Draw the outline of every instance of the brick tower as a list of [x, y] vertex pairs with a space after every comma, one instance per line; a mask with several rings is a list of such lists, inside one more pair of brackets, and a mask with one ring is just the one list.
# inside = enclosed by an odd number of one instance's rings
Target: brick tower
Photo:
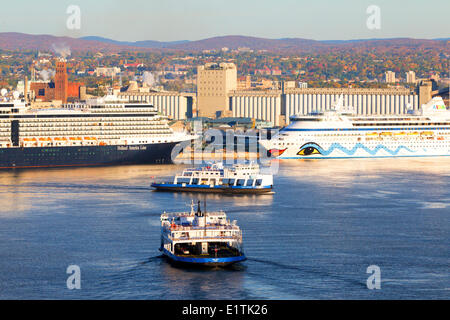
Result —
[[68, 85], [68, 78], [65, 60], [60, 59], [56, 63], [55, 85], [55, 100], [61, 100], [63, 104], [64, 103], [67, 103]]

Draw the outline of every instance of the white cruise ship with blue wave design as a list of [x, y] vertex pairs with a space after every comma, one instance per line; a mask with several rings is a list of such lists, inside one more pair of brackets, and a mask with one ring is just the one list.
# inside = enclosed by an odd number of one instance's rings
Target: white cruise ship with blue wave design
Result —
[[281, 159], [312, 159], [335, 158], [406, 157], [450, 156], [450, 110], [446, 107], [442, 98], [436, 97], [421, 107], [419, 111], [410, 111], [406, 114], [400, 115], [374, 115], [358, 116], [353, 114], [351, 108], [342, 107], [342, 96], [331, 111], [312, 113], [305, 116], [300, 115], [292, 116], [290, 125], [281, 130], [269, 140], [260, 140], [260, 144], [270, 152], [271, 156]]

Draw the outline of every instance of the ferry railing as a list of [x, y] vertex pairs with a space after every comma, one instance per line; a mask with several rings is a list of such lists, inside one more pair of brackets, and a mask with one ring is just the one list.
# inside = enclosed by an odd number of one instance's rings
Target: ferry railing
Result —
[[203, 227], [205, 226], [191, 226], [193, 225], [187, 226], [181, 226], [177, 225], [175, 226], [177, 227], [173, 228], [169, 225], [165, 225], [165, 229], [173, 231], [180, 231], [180, 232], [184, 231], [188, 231], [209, 230], [222, 230], [226, 231], [235, 230], [240, 230], [239, 226], [221, 225], [209, 226]]
[[216, 239], [225, 240], [232, 240], [241, 241], [242, 237], [237, 235], [229, 236], [218, 236], [198, 237], [191, 237], [187, 236], [179, 237], [175, 237], [171, 235], [168, 235], [168, 239], [176, 241], [179, 240], [212, 240]]

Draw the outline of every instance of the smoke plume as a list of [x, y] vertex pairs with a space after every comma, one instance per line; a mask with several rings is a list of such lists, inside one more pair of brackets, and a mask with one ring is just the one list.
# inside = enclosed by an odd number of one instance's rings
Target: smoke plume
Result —
[[39, 75], [42, 80], [47, 81], [55, 75], [55, 71], [51, 69], [49, 70], [44, 70], [46, 69], [39, 71]]
[[143, 84], [146, 84], [150, 88], [154, 86], [158, 81], [152, 73], [153, 72], [148, 71], [144, 71], [142, 78], [142, 79]]
[[71, 55], [71, 51], [69, 46], [68, 46], [64, 43], [60, 44], [52, 44], [52, 48], [55, 53], [61, 57], [65, 59], [67, 57]]

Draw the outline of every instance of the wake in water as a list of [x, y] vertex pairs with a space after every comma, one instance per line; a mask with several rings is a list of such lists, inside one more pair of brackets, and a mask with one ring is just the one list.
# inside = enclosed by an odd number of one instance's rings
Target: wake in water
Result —
[[[40, 184], [34, 183], [29, 184], [23, 184], [17, 185], [14, 187], [26, 188], [30, 188], [35, 190], [39, 192], [43, 192], [43, 189], [51, 188], [52, 189], [61, 189], [66, 190], [70, 189], [89, 190], [89, 192], [99, 192], [104, 193], [108, 191], [112, 191], [117, 192], [117, 191], [136, 192], [147, 192], [152, 189], [148, 186], [132, 186], [114, 185], [110, 185], [98, 184], [100, 185], [92, 184], [73, 184], [51, 183]], [[0, 185], [0, 187], [12, 187], [12, 185]]]
[[272, 266], [282, 269], [299, 271], [299, 272], [312, 274], [314, 275], [318, 275], [325, 278], [329, 278], [337, 280], [345, 281], [345, 282], [365, 288], [366, 286], [365, 282], [356, 281], [355, 279], [343, 276], [335, 273], [331, 273], [319, 270], [318, 268], [299, 267], [299, 266], [288, 265], [273, 261], [254, 258], [247, 258], [248, 261], [252, 261]]

